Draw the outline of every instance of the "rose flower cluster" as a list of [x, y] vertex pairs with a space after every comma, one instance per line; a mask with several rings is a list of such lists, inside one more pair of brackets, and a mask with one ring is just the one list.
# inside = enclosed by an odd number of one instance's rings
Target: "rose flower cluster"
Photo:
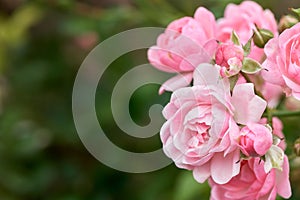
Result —
[[205, 8], [201, 7], [197, 9], [193, 17], [184, 17], [171, 22], [157, 40], [157, 44], [149, 49], [148, 58], [151, 64], [160, 71], [177, 74], [162, 85], [158, 93], [173, 92], [170, 101], [163, 110], [163, 115], [166, 120], [161, 129], [160, 134], [165, 154], [173, 160], [177, 167], [192, 171], [196, 181], [202, 183], [208, 180], [211, 190], [211, 200], [246, 200], [275, 200], [277, 195], [288, 199], [291, 195], [291, 189], [289, 179], [289, 163], [287, 157], [284, 153], [286, 146], [282, 130], [283, 125], [279, 118], [273, 116], [271, 111], [279, 105], [281, 99], [290, 97], [300, 101], [300, 23], [289, 23], [282, 21], [278, 25], [272, 12], [251, 1], [244, 1], [240, 5], [230, 4], [226, 7], [223, 18], [216, 20], [213, 14]]

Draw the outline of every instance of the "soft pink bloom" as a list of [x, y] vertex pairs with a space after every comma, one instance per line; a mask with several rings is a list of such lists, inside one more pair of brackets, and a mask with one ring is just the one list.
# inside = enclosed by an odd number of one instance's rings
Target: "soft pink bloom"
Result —
[[[227, 182], [239, 173], [240, 166], [239, 166], [240, 152], [238, 146], [239, 129], [233, 118], [234, 113], [239, 113], [243, 120], [247, 119], [256, 121], [260, 119], [259, 113], [265, 109], [266, 102], [257, 101], [261, 106], [256, 109], [251, 109], [251, 102], [242, 106], [250, 108], [243, 109], [242, 113], [235, 111], [230, 101], [235, 99], [230, 94], [230, 86], [227, 78], [221, 79], [218, 67], [208, 64], [202, 64], [194, 71], [194, 86], [178, 89], [173, 93], [170, 101], [163, 110], [163, 115], [167, 120], [161, 130], [161, 138], [163, 145], [163, 149], [167, 156], [171, 158], [178, 167], [193, 170], [194, 178], [199, 182], [204, 182], [209, 176], [216, 182], [222, 184]], [[235, 92], [238, 96], [241, 91], [244, 96], [251, 96], [251, 100], [256, 98], [251, 95], [254, 94], [253, 87], [248, 84], [240, 84], [240, 90]], [[250, 115], [250, 118], [243, 116], [245, 114]]]
[[223, 77], [228, 76], [226, 77], [232, 76], [238, 74], [242, 67], [242, 62], [244, 58], [244, 53], [243, 49], [239, 46], [236, 45], [231, 42], [227, 42], [229, 43], [223, 43], [218, 46], [215, 57], [216, 63], [217, 65], [221, 66], [221, 76]]
[[262, 73], [265, 80], [273, 84], [281, 86], [287, 95], [291, 94], [300, 101], [300, 47], [300, 22], [293, 27], [282, 32], [279, 37], [274, 38], [269, 41], [265, 47], [265, 53], [267, 58], [263, 65], [267, 70]]
[[291, 189], [289, 179], [289, 164], [286, 155], [284, 158], [284, 162], [282, 171], [277, 169], [273, 169], [268, 173], [265, 172], [264, 167], [264, 161], [259, 158], [253, 158], [246, 160], [241, 161], [241, 169], [239, 174], [231, 179], [228, 183], [224, 184], [218, 184], [211, 179], [210, 178], [209, 183], [212, 187], [210, 200], [275, 200], [277, 194], [284, 198], [289, 198], [291, 195]]
[[264, 125], [256, 123], [248, 123], [247, 126], [243, 127], [240, 132], [241, 136], [240, 137], [239, 143], [241, 150], [246, 156], [253, 157], [259, 157], [265, 155], [272, 145], [273, 141], [271, 130]]
[[[268, 29], [276, 35], [278, 34], [277, 29], [277, 24], [273, 14], [270, 10], [263, 10], [263, 8], [255, 2], [251, 1], [243, 1], [240, 5], [230, 4], [225, 8], [224, 18], [218, 19], [218, 29], [217, 33], [218, 33], [217, 37], [219, 41], [224, 42], [229, 41], [233, 30], [236, 32], [239, 37], [242, 44], [246, 44], [248, 40], [252, 37], [253, 33], [253, 29], [255, 29], [255, 24], [260, 28]], [[263, 50], [253, 45], [253, 42], [252, 45], [251, 52], [249, 56], [250, 57], [257, 60], [257, 61], [261, 61], [263, 54]]]
[[155, 66], [158, 69], [166, 72], [175, 73], [185, 73], [185, 77], [179, 76], [165, 83], [160, 90], [160, 94], [165, 90], [173, 91], [178, 88], [188, 85], [192, 79], [192, 73], [197, 66], [202, 63], [209, 63], [212, 59], [217, 47], [217, 43], [215, 34], [216, 30], [216, 23], [214, 15], [209, 11], [202, 7], [201, 7], [196, 10], [194, 17], [186, 17], [176, 20], [169, 24], [164, 33], [159, 36], [157, 40], [157, 45], [150, 48], [148, 52], [148, 58], [151, 64]]

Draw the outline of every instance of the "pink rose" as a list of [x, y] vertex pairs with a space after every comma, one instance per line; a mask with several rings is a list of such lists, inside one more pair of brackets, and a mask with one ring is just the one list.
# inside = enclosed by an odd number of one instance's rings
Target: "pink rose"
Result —
[[265, 155], [272, 145], [273, 141], [271, 130], [269, 129], [264, 125], [256, 123], [248, 123], [247, 126], [243, 127], [240, 132], [240, 134], [241, 134], [239, 143], [241, 150], [246, 156], [255, 157], [259, 157]]
[[148, 52], [148, 58], [151, 64], [155, 66], [158, 69], [166, 72], [175, 73], [183, 73], [184, 75], [176, 76], [161, 86], [160, 92], [161, 94], [164, 90], [173, 91], [181, 87], [187, 86], [192, 81], [192, 73], [197, 66], [202, 63], [209, 63], [212, 59], [217, 47], [217, 43], [215, 38], [216, 23], [214, 15], [209, 11], [201, 6], [195, 13], [194, 18], [190, 17], [186, 17], [176, 20], [169, 24], [164, 33], [159, 36], [157, 40], [157, 45], [150, 48]]
[[227, 76], [228, 77], [235, 75], [239, 73], [242, 67], [242, 63], [244, 58], [244, 53], [243, 49], [239, 46], [235, 45], [231, 42], [227, 42], [229, 43], [223, 43], [218, 46], [215, 57], [216, 63], [217, 65], [221, 66], [221, 76], [223, 77]]
[[[233, 118], [235, 113], [239, 113], [239, 116], [244, 119], [259, 120], [261, 116], [257, 116], [265, 109], [266, 102], [256, 101], [259, 105], [256, 110], [251, 109], [251, 104], [247, 103], [242, 111], [248, 111], [240, 113], [237, 111], [233, 112], [234, 108], [230, 101], [236, 97], [230, 97], [230, 88], [228, 78], [220, 79], [219, 68], [209, 64], [202, 64], [194, 71], [194, 86], [178, 89], [173, 93], [170, 101], [163, 110], [163, 115], [167, 120], [161, 130], [161, 138], [165, 154], [173, 160], [178, 167], [193, 170], [194, 178], [199, 182], [204, 182], [209, 176], [216, 182], [222, 184], [227, 182], [239, 173], [239, 166], [240, 152], [238, 146], [239, 129]], [[241, 84], [239, 89], [235, 93], [238, 97], [241, 91], [244, 96], [252, 96], [254, 93], [253, 88], [248, 84]], [[242, 114], [253, 116], [249, 118]]]
[[289, 198], [291, 195], [291, 189], [289, 179], [289, 165], [287, 157], [285, 155], [284, 159], [283, 170], [273, 169], [267, 174], [264, 170], [264, 161], [259, 158], [253, 158], [246, 160], [241, 161], [241, 172], [236, 176], [231, 179], [228, 183], [224, 184], [218, 184], [211, 179], [210, 178], [209, 183], [212, 187], [210, 200], [215, 200], [263, 200], [262, 199], [275, 200], [277, 194], [284, 198]]
[[280, 34], [280, 36], [272, 39], [268, 42], [265, 48], [265, 53], [267, 58], [263, 65], [267, 70], [262, 73], [265, 80], [273, 84], [281, 86], [287, 95], [291, 94], [300, 101], [300, 48], [300, 22], [291, 28], [286, 30]]
[[[218, 33], [217, 37], [219, 41], [224, 42], [229, 41], [233, 30], [236, 32], [239, 37], [242, 44], [246, 44], [248, 40], [252, 37], [253, 33], [253, 29], [255, 29], [255, 24], [260, 28], [268, 29], [276, 35], [278, 34], [277, 29], [277, 24], [273, 14], [270, 10], [263, 10], [261, 6], [254, 2], [250, 1], [243, 1], [240, 5], [230, 4], [226, 7], [224, 17], [218, 20], [218, 29], [217, 33]], [[257, 47], [252, 43], [251, 53], [250, 53], [249, 57], [254, 59], [260, 62], [264, 54], [263, 51], [264, 50]]]

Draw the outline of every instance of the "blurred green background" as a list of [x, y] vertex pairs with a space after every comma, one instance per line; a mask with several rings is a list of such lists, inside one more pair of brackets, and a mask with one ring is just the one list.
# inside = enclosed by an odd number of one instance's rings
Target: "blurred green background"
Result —
[[[207, 184], [198, 184], [194, 181], [190, 172], [176, 168], [173, 164], [155, 172], [140, 174], [130, 174], [117, 171], [103, 165], [90, 155], [82, 144], [76, 132], [71, 112], [71, 98], [73, 83], [78, 69], [90, 50], [102, 41], [115, 34], [132, 28], [150, 26], [164, 27], [171, 21], [185, 15], [192, 15], [197, 7], [205, 6], [214, 12], [217, 17], [222, 16], [224, 8], [229, 2], [240, 3], [240, 0], [194, 0], [188, 1], [174, 0], [82, 0], [0, 0], [0, 200], [33, 200], [37, 199], [56, 200], [76, 200], [87, 199], [92, 200], [133, 199], [142, 200], [165, 199], [179, 200], [208, 199], [209, 191]], [[110, 108], [110, 98], [115, 83], [125, 72], [139, 64], [147, 63], [146, 50], [137, 50], [120, 57], [106, 71], [99, 84], [96, 101], [96, 106], [100, 123], [109, 138], [120, 147], [134, 152], [147, 152], [161, 147], [158, 135], [147, 139], [138, 139], [130, 137], [121, 131], [114, 122]], [[148, 124], [148, 108], [154, 103], [166, 104], [171, 94], [157, 95], [158, 85], [145, 85], [137, 90], [131, 99], [130, 112], [137, 124]], [[282, 14], [288, 14], [288, 7], [300, 7], [300, 1], [292, 0], [266, 0], [258, 2], [264, 7], [272, 9], [278, 20]], [[300, 135], [299, 117], [284, 119], [288, 147], [287, 152], [292, 156], [293, 141]], [[291, 159], [292, 172], [291, 177], [294, 196], [290, 199], [300, 199], [300, 174], [299, 161]]]

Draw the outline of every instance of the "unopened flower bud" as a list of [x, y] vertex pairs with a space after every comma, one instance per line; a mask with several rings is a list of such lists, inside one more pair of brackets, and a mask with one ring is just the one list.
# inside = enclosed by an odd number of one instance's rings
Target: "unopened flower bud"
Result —
[[264, 48], [265, 45], [268, 41], [274, 37], [274, 34], [270, 31], [266, 29], [261, 29], [257, 28], [254, 32], [253, 38], [254, 44], [260, 48]]
[[233, 43], [222, 43], [224, 44], [220, 44], [216, 52], [216, 64], [220, 66], [221, 66], [221, 76], [224, 77], [230, 77], [235, 75], [238, 74], [242, 67], [242, 62], [244, 58], [244, 53], [243, 48]]
[[282, 17], [281, 17], [280, 21], [278, 27], [279, 25], [279, 31], [282, 32], [286, 29], [287, 29], [293, 26], [298, 23], [298, 19], [295, 17], [291, 15], [286, 15]]
[[232, 43], [221, 43], [217, 49], [216, 54], [216, 64], [220, 65], [221, 66], [229, 67], [228, 60], [232, 58], [236, 58], [241, 61], [242, 61], [244, 57], [244, 53], [242, 48], [241, 47], [236, 45]]
[[247, 156], [253, 157], [257, 157], [264, 156], [268, 150], [269, 150], [272, 145], [272, 134], [270, 130], [265, 126], [261, 124], [252, 123], [248, 123], [247, 126], [243, 127], [240, 134], [239, 146], [243, 154]]
[[295, 141], [294, 146], [294, 151], [297, 156], [300, 156], [300, 138], [299, 138]]

